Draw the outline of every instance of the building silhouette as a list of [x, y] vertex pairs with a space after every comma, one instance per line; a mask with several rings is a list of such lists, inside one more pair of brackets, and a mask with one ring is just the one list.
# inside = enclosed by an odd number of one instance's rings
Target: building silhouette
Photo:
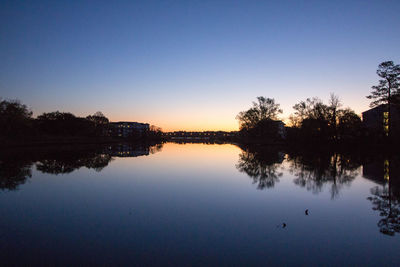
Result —
[[145, 123], [131, 122], [110, 122], [108, 132], [110, 136], [115, 137], [127, 138], [132, 137], [141, 137], [145, 135], [149, 132], [150, 129], [149, 124]]
[[[382, 134], [387, 135], [389, 131], [389, 118], [388, 105], [380, 105], [376, 107], [368, 110], [362, 113], [363, 125], [371, 132], [378, 134]], [[400, 133], [400, 111], [398, 107], [394, 105], [391, 105], [391, 130], [394, 135]]]

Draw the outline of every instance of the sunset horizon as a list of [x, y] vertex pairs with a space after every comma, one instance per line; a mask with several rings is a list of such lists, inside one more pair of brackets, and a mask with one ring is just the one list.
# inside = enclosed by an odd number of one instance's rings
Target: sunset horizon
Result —
[[383, 61], [399, 61], [399, 34], [395, 34], [400, 25], [396, 11], [397, 3], [385, 6], [372, 1], [362, 3], [357, 1], [337, 3], [321, 2], [302, 4], [289, 1], [252, 4], [226, 1], [176, 4], [155, 2], [139, 3], [121, 1], [114, 5], [102, 1], [96, 5], [85, 2], [76, 3], [43, 1], [41, 5], [28, 2], [12, 2], [4, 1], [2, 5], [2, 37], [0, 44], [0, 81], [1, 98], [18, 99], [33, 110], [34, 116], [58, 110], [84, 117], [100, 110], [112, 121], [139, 121], [156, 125], [167, 131], [180, 130], [238, 130], [238, 122], [234, 119], [239, 112], [246, 109], [257, 96], [273, 97], [283, 110], [280, 118], [285, 121], [294, 112], [292, 107], [301, 100], [316, 97], [326, 101], [331, 93], [338, 95], [344, 106], [350, 107], [359, 115], [370, 107], [367, 97], [376, 81], [376, 68]]
[[400, 266], [400, 36], [400, 0], [270, 0], [266, 1], [230, 0], [1, 0], [0, 5], [0, 215], [0, 259], [3, 266], [337, 266]]

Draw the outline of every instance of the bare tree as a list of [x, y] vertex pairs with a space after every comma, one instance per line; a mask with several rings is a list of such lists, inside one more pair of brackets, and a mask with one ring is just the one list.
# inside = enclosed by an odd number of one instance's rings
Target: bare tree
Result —
[[340, 111], [339, 109], [342, 105], [340, 100], [338, 96], [333, 93], [330, 94], [329, 103], [329, 107], [328, 105], [330, 116], [330, 124], [333, 129], [334, 136], [333, 136], [336, 141], [337, 138], [337, 132], [338, 114]]

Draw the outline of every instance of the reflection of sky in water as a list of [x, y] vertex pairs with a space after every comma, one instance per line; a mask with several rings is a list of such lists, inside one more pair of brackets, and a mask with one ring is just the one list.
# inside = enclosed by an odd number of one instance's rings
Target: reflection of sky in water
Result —
[[[399, 236], [390, 237], [381, 234], [378, 229], [379, 213], [371, 209], [370, 190], [376, 183], [361, 177], [361, 166], [358, 170], [360, 174], [347, 186], [341, 187], [338, 198], [331, 200], [330, 183], [323, 184], [321, 192], [315, 193], [294, 183], [295, 176], [289, 172], [290, 162], [285, 161], [278, 168], [282, 175], [272, 188], [259, 191], [249, 176], [235, 169], [241, 149], [233, 145], [165, 144], [162, 152], [134, 158], [117, 158], [100, 172], [85, 168], [81, 168], [69, 174], [59, 175], [44, 174], [34, 169], [31, 178], [16, 191], [1, 191], [0, 196], [0, 258], [17, 262], [38, 263], [49, 261], [53, 263], [72, 264], [78, 260], [84, 263], [126, 264], [141, 263], [175, 265], [192, 263], [200, 265], [209, 263], [230, 265], [235, 264], [258, 265], [277, 264], [370, 265], [385, 264], [394, 265], [399, 261], [398, 250], [400, 243]], [[276, 226], [284, 222], [288, 225], [284, 230]], [[310, 216], [305, 216], [304, 210], [309, 209]]]

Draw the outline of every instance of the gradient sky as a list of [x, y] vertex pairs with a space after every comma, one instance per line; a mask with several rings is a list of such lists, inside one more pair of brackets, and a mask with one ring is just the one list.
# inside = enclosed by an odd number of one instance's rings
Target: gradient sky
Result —
[[292, 105], [314, 95], [326, 101], [331, 91], [339, 95], [345, 106], [349, 106], [359, 113], [367, 109], [369, 102], [365, 97], [377, 81], [376, 68], [381, 61], [390, 60], [400, 64], [400, 1], [204, 1], [37, 1], [4, 1], [0, 1], [0, 98], [19, 99], [33, 110], [35, 115], [55, 110], [68, 111], [82, 117], [100, 110], [113, 121], [124, 120], [147, 122], [160, 126], [165, 130], [235, 130], [239, 127], [235, 117], [239, 111], [248, 108], [258, 95], [275, 98], [284, 110], [283, 119], [293, 112]]

